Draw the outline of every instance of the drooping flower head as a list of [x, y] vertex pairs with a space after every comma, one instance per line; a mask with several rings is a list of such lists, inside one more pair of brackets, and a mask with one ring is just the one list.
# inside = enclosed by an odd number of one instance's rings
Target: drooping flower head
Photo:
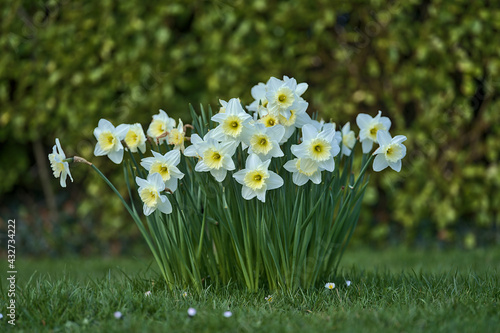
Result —
[[348, 122], [343, 126], [341, 131], [342, 139], [342, 154], [346, 156], [350, 156], [353, 148], [355, 144], [356, 140], [354, 132], [350, 128], [350, 123]]
[[244, 199], [249, 200], [255, 197], [257, 197], [259, 201], [265, 202], [266, 191], [281, 187], [284, 183], [282, 178], [273, 171], [267, 170], [271, 161], [270, 159], [263, 162], [256, 154], [250, 154], [246, 161], [245, 169], [236, 172], [233, 176], [239, 183], [243, 185], [242, 190], [242, 195]]
[[406, 136], [398, 135], [392, 138], [389, 132], [381, 130], [377, 134], [377, 140], [380, 146], [375, 151], [372, 155], [377, 155], [374, 160], [373, 169], [377, 172], [389, 167], [398, 172], [401, 170], [401, 159], [405, 157], [406, 153], [406, 147], [401, 143], [407, 140]]
[[359, 113], [356, 119], [356, 123], [360, 129], [359, 137], [360, 135], [360, 141], [362, 145], [362, 150], [365, 154], [370, 152], [373, 146], [373, 142], [377, 143], [377, 132], [380, 130], [389, 131], [391, 126], [391, 122], [389, 118], [380, 116], [383, 112], [379, 111], [376, 117], [373, 118], [367, 114]]
[[147, 217], [157, 209], [166, 214], [172, 213], [172, 207], [166, 195], [162, 195], [161, 192], [165, 190], [165, 184], [160, 174], [159, 173], [155, 173], [148, 175], [147, 179], [143, 179], [139, 177], [136, 177], [136, 182], [139, 186], [138, 191], [140, 197], [143, 203], [143, 212]]
[[56, 145], [53, 146], [53, 152], [50, 154], [48, 156], [50, 162], [54, 177], [56, 178], [60, 178], [60, 183], [61, 187], [66, 187], [66, 178], [68, 175], [73, 183], [73, 179], [69, 168], [69, 164], [66, 160], [65, 162], [66, 156], [62, 148], [60, 142], [58, 138], [55, 139]]
[[172, 150], [163, 155], [152, 150], [153, 157], [149, 157], [142, 159], [141, 164], [147, 171], [148, 169], [150, 175], [155, 173], [159, 173], [165, 183], [165, 187], [169, 189], [173, 192], [177, 189], [178, 179], [182, 179], [184, 175], [177, 167], [180, 161], [180, 150]]
[[153, 116], [153, 119], [147, 131], [147, 135], [154, 139], [159, 143], [163, 142], [167, 139], [167, 135], [175, 126], [175, 120], [169, 117], [165, 111], [160, 109], [158, 114]]
[[94, 135], [97, 140], [97, 143], [94, 152], [94, 156], [102, 156], [107, 155], [110, 159], [112, 161], [117, 164], [121, 163], [123, 156], [124, 150], [123, 146], [121, 142], [125, 137], [127, 128], [124, 126], [117, 128], [115, 128], [110, 121], [103, 119], [99, 119], [98, 127], [94, 129]]

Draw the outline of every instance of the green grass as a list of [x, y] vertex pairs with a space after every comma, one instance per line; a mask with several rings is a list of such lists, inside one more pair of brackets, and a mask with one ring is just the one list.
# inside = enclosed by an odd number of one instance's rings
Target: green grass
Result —
[[[320, 286], [316, 289], [292, 293], [272, 293], [273, 300], [270, 304], [265, 298], [269, 293], [266, 289], [254, 294], [232, 285], [218, 290], [208, 288], [200, 295], [189, 292], [185, 298], [182, 289], [172, 292], [167, 291], [151, 259], [89, 259], [39, 260], [18, 258], [17, 311], [16, 330], [28, 332], [44, 331], [65, 332], [87, 331], [92, 332], [222, 332], [300, 332], [336, 330], [354, 332], [376, 331], [391, 332], [439, 331], [446, 332], [500, 332], [500, 248], [470, 251], [417, 251], [392, 248], [387, 250], [351, 249], [346, 255], [341, 273], [333, 280], [338, 286], [333, 290], [327, 290]], [[5, 316], [7, 279], [1, 278], [0, 312]], [[0, 331], [12, 329], [5, 317], [0, 323]], [[197, 309], [196, 317], [189, 318], [186, 313], [189, 306]], [[118, 321], [112, 314], [120, 310], [125, 316]], [[234, 313], [231, 318], [223, 318], [223, 312], [229, 309]], [[349, 288], [345, 284], [346, 279], [353, 281]], [[149, 290], [153, 293], [148, 298], [143, 293]]]

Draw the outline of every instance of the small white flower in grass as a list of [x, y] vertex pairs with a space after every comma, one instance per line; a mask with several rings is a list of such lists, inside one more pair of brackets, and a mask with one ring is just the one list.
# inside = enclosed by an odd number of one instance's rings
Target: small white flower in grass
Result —
[[223, 314], [224, 317], [228, 318], [232, 316], [232, 312], [230, 311], [225, 311]]
[[196, 309], [193, 308], [189, 308], [187, 311], [189, 317], [193, 317], [195, 316], [197, 312]]
[[110, 121], [103, 119], [99, 120], [98, 127], [94, 129], [94, 135], [97, 140], [97, 143], [94, 152], [94, 156], [102, 156], [107, 155], [110, 159], [112, 161], [117, 164], [121, 163], [123, 158], [124, 150], [121, 140], [125, 138], [127, 127], [123, 126], [115, 128]]
[[406, 136], [398, 135], [392, 138], [388, 131], [377, 131], [377, 139], [380, 145], [380, 146], [372, 155], [377, 155], [374, 160], [373, 169], [377, 172], [389, 167], [398, 172], [401, 170], [401, 160], [406, 154], [406, 147], [401, 143], [407, 140]]
[[265, 300], [269, 303], [270, 303], [274, 300], [273, 299], [272, 295], [267, 295], [269, 296], [265, 297]]
[[173, 128], [169, 133], [167, 136], [167, 140], [168, 144], [173, 145], [174, 145], [174, 149], [177, 149], [182, 151], [184, 150], [185, 134], [184, 129], [184, 125], [181, 119], [179, 119], [179, 122], [177, 128]]
[[265, 202], [266, 191], [281, 187], [284, 183], [282, 178], [273, 171], [267, 170], [271, 161], [270, 159], [263, 162], [261, 160], [256, 154], [250, 154], [246, 161], [245, 169], [236, 172], [233, 176], [239, 183], [243, 185], [242, 190], [242, 195], [244, 199], [249, 200], [255, 197], [257, 197], [259, 201]]
[[187, 297], [188, 295], [188, 293], [187, 292], [183, 292], [182, 295], [183, 297]]
[[360, 130], [359, 135], [363, 153], [368, 153], [371, 151], [374, 142], [377, 143], [377, 132], [381, 130], [389, 131], [391, 124], [390, 118], [381, 116], [382, 112], [379, 110], [377, 116], [373, 118], [370, 115], [361, 113], [357, 115], [356, 122]]
[[308, 158], [297, 158], [292, 160], [288, 161], [284, 164], [284, 168], [289, 172], [293, 173], [292, 177], [293, 181], [296, 185], [301, 186], [305, 184], [310, 180], [315, 184], [319, 184], [321, 181], [321, 171], [318, 165], [318, 163]]
[[333, 290], [335, 287], [335, 283], [326, 283], [325, 286], [326, 289]]
[[163, 155], [152, 150], [153, 157], [143, 158], [140, 164], [147, 170], [148, 170], [150, 175], [155, 173], [159, 173], [165, 183], [165, 188], [169, 189], [173, 192], [177, 189], [178, 179], [182, 179], [185, 175], [176, 167], [180, 162], [181, 155], [179, 150], [172, 150]]
[[268, 128], [263, 124], [259, 123], [255, 123], [252, 131], [248, 133], [248, 135], [244, 136], [243, 141], [249, 148], [248, 153], [258, 155], [263, 160], [265, 160], [274, 157], [280, 157], [285, 155], [280, 148], [279, 144], [285, 132], [284, 126], [279, 125]]
[[115, 313], [114, 311], [114, 317], [117, 319], [122, 319], [123, 315], [120, 311], [116, 311]]
[[[206, 141], [196, 143], [194, 151], [201, 158], [195, 166], [195, 171], [200, 172], [210, 172], [215, 179], [219, 182], [221, 182], [225, 179], [228, 170], [234, 170], [235, 166], [232, 157], [235, 152], [238, 142], [236, 141], [232, 141], [221, 143], [209, 137]], [[192, 150], [187, 153], [193, 153]]]
[[340, 151], [340, 147], [336, 139], [335, 126], [328, 126], [320, 132], [311, 124], [307, 124], [302, 127], [303, 141], [300, 145], [292, 145], [291, 150], [294, 155], [300, 158], [308, 158], [317, 163], [320, 169], [332, 172], [335, 166], [334, 162], [334, 158]]
[[145, 291], [145, 296], [147, 297], [151, 296], [151, 291], [147, 291], [146, 293]]
[[145, 215], [148, 216], [152, 213], [157, 209], [166, 214], [172, 213], [172, 207], [166, 195], [161, 195], [160, 193], [165, 190], [165, 184], [162, 177], [159, 173], [156, 173], [148, 175], [147, 180], [137, 177], [136, 176], [136, 181], [139, 186], [138, 190], [140, 198], [144, 204], [143, 209]]
[[175, 126], [175, 120], [169, 117], [165, 111], [160, 109], [158, 114], [153, 116], [153, 119], [147, 131], [147, 135], [155, 139], [158, 143], [162, 143], [162, 142], [167, 140], [167, 132], [170, 132]]
[[211, 132], [214, 132], [210, 135], [215, 139], [221, 141], [226, 141], [230, 140], [234, 141], [241, 142], [241, 138], [245, 131], [248, 130], [248, 124], [252, 117], [244, 111], [238, 98], [233, 98], [229, 100], [224, 113], [219, 113], [213, 116], [211, 120], [220, 124]]
[[342, 139], [342, 154], [346, 156], [350, 156], [356, 141], [355, 134], [350, 128], [350, 123], [348, 122], [343, 126], [341, 131]]
[[3, 319], [3, 314], [0, 313], [0, 320]]
[[60, 178], [60, 184], [62, 187], [66, 187], [66, 178], [68, 175], [73, 183], [73, 178], [72, 178], [68, 162], [63, 160], [67, 159], [64, 152], [62, 149], [60, 142], [58, 138], [55, 138], [56, 145], [53, 146], [53, 152], [50, 154], [48, 156], [50, 162], [54, 177], [56, 178]]
[[346, 282], [347, 287], [350, 287], [351, 283], [350, 279], [349, 281], [348, 279]]
[[130, 125], [126, 124], [122, 124], [117, 127], [117, 131], [120, 133], [125, 133], [123, 140], [124, 140], [126, 144], [130, 151], [135, 153], [139, 150], [144, 154], [146, 150], [146, 138], [142, 126], [138, 123]]

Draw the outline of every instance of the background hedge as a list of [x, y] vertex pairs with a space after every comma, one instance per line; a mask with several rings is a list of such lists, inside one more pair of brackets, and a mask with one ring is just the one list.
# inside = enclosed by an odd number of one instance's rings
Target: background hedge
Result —
[[245, 105], [251, 102], [250, 87], [273, 76], [289, 75], [310, 84], [304, 98], [310, 102], [310, 110], [339, 123], [354, 122], [357, 112], [375, 114], [379, 109], [393, 120], [392, 134], [407, 134], [408, 155], [403, 162], [404, 172], [387, 172], [374, 176], [356, 238], [357, 242], [383, 244], [402, 241], [411, 244], [455, 244], [467, 247], [500, 242], [500, 172], [499, 168], [500, 134], [499, 74], [500, 70], [500, 10], [495, 1], [442, 0], [412, 1], [264, 1], [170, 1], [162, 3], [135, 0], [121, 1], [11, 1], [1, 9], [0, 60], [0, 162], [3, 177], [0, 183], [1, 217], [5, 221], [16, 216], [25, 252], [58, 254], [71, 253], [133, 252], [142, 245], [135, 226], [106, 186], [84, 164], [71, 167], [75, 181], [64, 191], [52, 176], [47, 158], [56, 137], [60, 138], [67, 155], [79, 155], [93, 161], [117, 182], [121, 181], [121, 169], [106, 159], [92, 156], [95, 143], [92, 132], [101, 117], [115, 123], [139, 122], [146, 126], [161, 107], [172, 116], [188, 120], [188, 103], [216, 106], [219, 98], [240, 97]]

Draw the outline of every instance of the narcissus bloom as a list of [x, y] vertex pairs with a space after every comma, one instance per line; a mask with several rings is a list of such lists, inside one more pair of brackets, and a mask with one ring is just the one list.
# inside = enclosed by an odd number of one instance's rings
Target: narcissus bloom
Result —
[[293, 181], [296, 185], [301, 186], [305, 184], [310, 180], [315, 184], [319, 184], [321, 181], [321, 171], [318, 165], [318, 163], [308, 158], [296, 158], [285, 163], [284, 168], [289, 172], [293, 173], [292, 177]]
[[281, 115], [288, 119], [290, 118], [290, 110], [297, 108], [297, 102], [299, 101], [299, 97], [296, 92], [297, 87], [297, 83], [294, 79], [292, 80], [283, 81], [273, 77], [271, 77], [266, 86], [267, 86], [266, 98], [268, 102], [267, 108], [270, 114], [277, 116]]
[[244, 143], [249, 146], [248, 154], [257, 154], [263, 161], [273, 157], [280, 157], [285, 155], [280, 148], [279, 144], [285, 132], [284, 126], [278, 125], [267, 128], [263, 123], [255, 123], [250, 132], [243, 139]]
[[217, 140], [222, 141], [228, 141], [230, 140], [240, 142], [246, 128], [248, 130], [247, 126], [252, 117], [244, 111], [238, 98], [233, 98], [229, 100], [224, 113], [218, 113], [211, 118], [212, 121], [219, 123], [219, 126], [212, 130], [212, 137]]
[[389, 118], [380, 116], [383, 112], [379, 111], [376, 117], [373, 118], [367, 114], [359, 113], [356, 119], [356, 122], [360, 130], [359, 134], [363, 153], [368, 153], [371, 151], [374, 142], [377, 143], [377, 132], [380, 130], [389, 131], [391, 126], [391, 122]]
[[147, 170], [148, 170], [150, 175], [157, 173], [161, 176], [165, 184], [165, 188], [169, 189], [173, 192], [177, 189], [177, 185], [178, 179], [182, 179], [184, 175], [177, 167], [180, 161], [180, 155], [181, 155], [179, 150], [172, 150], [163, 155], [152, 150], [153, 157], [143, 158], [140, 164]]
[[320, 169], [326, 170], [330, 172], [334, 171], [334, 158], [340, 151], [340, 147], [336, 139], [335, 126], [325, 126], [325, 129], [320, 132], [312, 125], [307, 124], [302, 127], [303, 141], [300, 145], [292, 145], [291, 150], [294, 155], [300, 158], [308, 158], [317, 163]]
[[98, 122], [98, 127], [94, 129], [94, 135], [97, 140], [97, 143], [94, 152], [94, 156], [102, 156], [107, 155], [114, 163], [118, 164], [122, 162], [124, 150], [123, 146], [121, 142], [125, 137], [127, 128], [124, 126], [116, 128], [108, 120], [102, 119]]
[[117, 131], [121, 133], [125, 133], [123, 141], [124, 141], [131, 152], [136, 152], [139, 150], [144, 154], [146, 150], [146, 138], [142, 126], [138, 123], [132, 125], [124, 124], [117, 126]]
[[[195, 171], [200, 172], [210, 172], [218, 182], [222, 182], [225, 178], [228, 170], [234, 170], [235, 166], [232, 157], [235, 152], [238, 142], [236, 141], [232, 141], [221, 143], [210, 137], [205, 141], [193, 144], [195, 153], [201, 158], [195, 167]], [[190, 154], [194, 151], [186, 149]]]
[[160, 109], [158, 114], [153, 116], [153, 119], [147, 131], [147, 135], [154, 139], [159, 143], [161, 143], [166, 140], [168, 132], [170, 132], [175, 126], [175, 120], [169, 117], [165, 111]]
[[350, 123], [348, 122], [343, 126], [341, 131], [342, 139], [342, 154], [346, 156], [350, 156], [353, 148], [355, 144], [356, 140], [354, 132], [350, 128]]
[[400, 135], [396, 136], [392, 138], [388, 131], [377, 131], [377, 139], [380, 145], [380, 146], [372, 155], [377, 155], [374, 160], [373, 169], [377, 172], [389, 167], [398, 172], [401, 170], [401, 160], [406, 154], [406, 147], [401, 143], [407, 140], [406, 136]]
[[50, 154], [48, 156], [50, 162], [54, 177], [56, 178], [60, 178], [60, 184], [62, 187], [66, 187], [66, 178], [68, 175], [73, 183], [73, 179], [69, 167], [69, 162], [65, 161], [66, 157], [64, 152], [62, 149], [60, 142], [58, 138], [55, 138], [56, 145], [53, 146], [53, 152]]
[[148, 216], [152, 213], [157, 209], [166, 214], [172, 213], [172, 208], [171, 204], [166, 196], [160, 193], [165, 190], [165, 184], [160, 174], [159, 173], [149, 174], [146, 180], [136, 176], [136, 182], [139, 186], [138, 191], [141, 199], [143, 203], [143, 210], [145, 215]]
[[185, 135], [183, 122], [180, 118], [179, 121], [177, 128], [172, 129], [167, 136], [167, 143], [171, 145], [174, 145], [174, 149], [178, 149], [182, 151], [184, 150]]
[[236, 172], [233, 176], [239, 183], [243, 185], [242, 190], [242, 195], [244, 199], [249, 200], [255, 197], [257, 197], [260, 201], [265, 202], [265, 197], [266, 191], [281, 187], [284, 183], [282, 178], [273, 171], [267, 170], [271, 161], [270, 159], [263, 162], [261, 160], [256, 154], [250, 154], [246, 161], [245, 169]]

